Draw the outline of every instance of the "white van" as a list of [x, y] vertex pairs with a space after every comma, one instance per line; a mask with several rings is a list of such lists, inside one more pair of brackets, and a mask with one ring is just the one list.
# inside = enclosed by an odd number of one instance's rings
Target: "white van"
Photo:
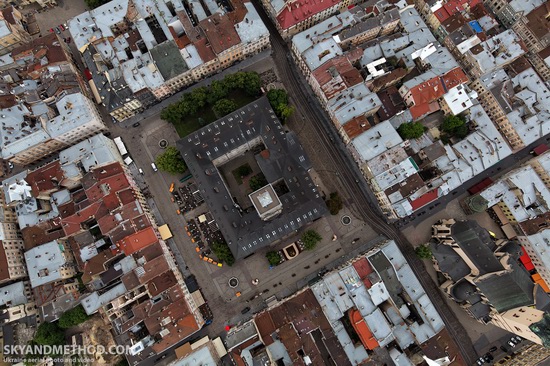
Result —
[[144, 173], [142, 169], [140, 168], [138, 169], [139, 173], [143, 175]]
[[157, 172], [158, 170], [155, 163], [151, 163], [151, 166], [154, 171]]

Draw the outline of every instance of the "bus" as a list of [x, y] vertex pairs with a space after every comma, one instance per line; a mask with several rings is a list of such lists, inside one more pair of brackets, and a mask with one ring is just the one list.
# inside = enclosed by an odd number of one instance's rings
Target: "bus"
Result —
[[122, 140], [121, 137], [117, 137], [113, 139], [122, 157], [123, 156], [128, 154], [128, 152], [126, 148], [125, 145]]

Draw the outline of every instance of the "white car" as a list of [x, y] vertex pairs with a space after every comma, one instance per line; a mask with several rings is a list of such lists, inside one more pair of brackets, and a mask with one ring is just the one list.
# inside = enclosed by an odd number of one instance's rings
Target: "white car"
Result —
[[508, 341], [507, 343], [511, 348], [512, 346], [512, 348], [516, 346], [514, 342], [510, 341]]
[[153, 171], [157, 172], [158, 170], [155, 163], [151, 163], [151, 168], [152, 166]]

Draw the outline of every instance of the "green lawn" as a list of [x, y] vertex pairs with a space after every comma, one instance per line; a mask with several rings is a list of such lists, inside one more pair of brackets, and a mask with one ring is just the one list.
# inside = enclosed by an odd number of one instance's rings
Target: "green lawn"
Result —
[[[197, 115], [187, 117], [180, 122], [175, 124], [175, 127], [180, 137], [184, 137], [201, 128], [202, 127], [199, 121], [202, 117], [204, 125], [209, 124], [224, 116], [218, 118], [209, 105], [208, 105], [196, 114]], [[246, 95], [243, 91], [237, 90], [227, 96], [227, 99], [233, 100], [238, 106], [240, 108], [252, 102], [258, 98]]]

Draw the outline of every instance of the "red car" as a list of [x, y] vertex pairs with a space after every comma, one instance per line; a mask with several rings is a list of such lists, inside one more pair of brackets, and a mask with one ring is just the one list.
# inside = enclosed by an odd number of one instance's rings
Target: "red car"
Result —
[[65, 31], [65, 28], [62, 23], [61, 25], [60, 23], [59, 28], [62, 30], [60, 31]]
[[53, 28], [50, 28], [49, 32], [52, 33], [54, 32]]

